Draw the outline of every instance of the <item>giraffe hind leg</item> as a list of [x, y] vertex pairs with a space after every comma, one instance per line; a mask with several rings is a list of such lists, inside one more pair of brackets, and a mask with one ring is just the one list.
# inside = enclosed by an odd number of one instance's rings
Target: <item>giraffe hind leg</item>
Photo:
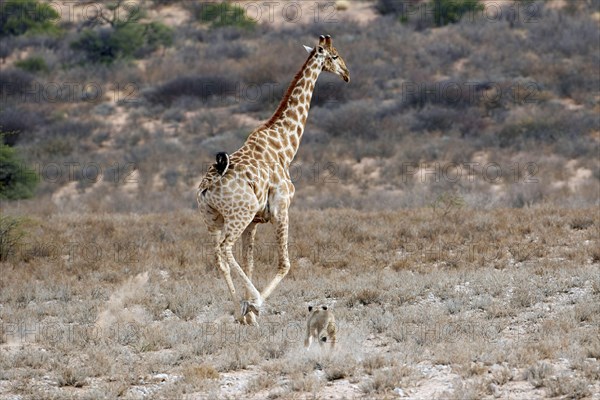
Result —
[[[254, 268], [254, 247], [257, 224], [256, 222], [251, 222], [244, 231], [242, 235], [242, 260], [243, 268], [248, 278], [248, 279], [252, 281], [253, 272]], [[246, 300], [250, 298], [250, 293], [246, 290]]]
[[[227, 262], [222, 258], [221, 243], [221, 229], [215, 228], [210, 231], [213, 243], [213, 247], [215, 259], [217, 265], [222, 272], [229, 290], [230, 292], [231, 298], [235, 306], [239, 303], [239, 298], [236, 292], [235, 286], [234, 286], [230, 271], [230, 268]], [[236, 319], [239, 319], [243, 316], [239, 315], [236, 315]]]
[[238, 216], [236, 221], [226, 219], [224, 229], [224, 239], [221, 245], [222, 251], [230, 267], [236, 271], [240, 277], [243, 283], [249, 298], [245, 300], [241, 303], [242, 311], [242, 316], [251, 312], [258, 315], [258, 311], [262, 305], [263, 299], [260, 294], [246, 274], [242, 269], [234, 257], [232, 249], [234, 244], [248, 225], [250, 224], [255, 214], [248, 214], [247, 218], [242, 219]]

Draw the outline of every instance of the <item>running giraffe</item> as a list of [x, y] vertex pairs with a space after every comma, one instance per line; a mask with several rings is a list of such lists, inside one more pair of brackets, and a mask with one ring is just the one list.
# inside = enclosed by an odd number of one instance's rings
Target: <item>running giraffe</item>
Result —
[[[321, 36], [315, 49], [304, 46], [310, 55], [293, 79], [278, 107], [269, 120], [254, 130], [240, 149], [230, 155], [223, 153], [217, 154], [216, 163], [210, 168], [199, 186], [197, 197], [199, 208], [211, 237], [217, 264], [223, 273], [235, 306], [235, 318], [239, 323], [257, 325], [256, 318], [263, 303], [291, 269], [288, 253], [288, 211], [295, 189], [290, 179], [289, 168], [297, 152], [302, 136], [316, 82], [321, 71], [331, 72], [341, 77], [345, 82], [349, 82], [349, 72], [342, 58], [332, 44], [331, 36]], [[262, 292], [258, 291], [252, 282], [254, 241], [257, 224], [271, 222], [276, 226], [278, 253], [278, 272]], [[240, 275], [245, 289], [245, 298], [241, 303], [241, 312], [236, 311], [240, 301], [231, 277], [230, 267]], [[232, 248], [240, 236], [242, 236], [244, 272], [234, 257]]]

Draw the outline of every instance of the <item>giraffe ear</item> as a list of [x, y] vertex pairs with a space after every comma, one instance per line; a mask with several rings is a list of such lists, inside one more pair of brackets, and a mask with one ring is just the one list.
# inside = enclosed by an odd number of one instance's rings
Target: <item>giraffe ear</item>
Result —
[[308, 46], [304, 45], [303, 46], [308, 53], [311, 53], [313, 50], [314, 49]]

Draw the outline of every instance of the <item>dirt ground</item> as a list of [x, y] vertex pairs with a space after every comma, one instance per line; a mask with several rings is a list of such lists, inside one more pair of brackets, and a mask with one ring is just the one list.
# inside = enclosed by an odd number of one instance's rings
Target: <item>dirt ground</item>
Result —
[[[293, 268], [263, 308], [257, 328], [233, 323], [233, 307], [222, 277], [213, 264], [207, 235], [198, 215], [192, 212], [147, 215], [71, 214], [29, 217], [23, 224], [26, 235], [2, 265], [0, 300], [0, 399], [203, 398], [317, 398], [510, 399], [575, 398], [600, 399], [600, 254], [598, 250], [598, 214], [593, 210], [539, 209], [480, 211], [457, 209], [440, 214], [433, 209], [363, 213], [351, 210], [292, 211], [290, 251]], [[337, 348], [302, 347], [308, 305], [327, 304], [335, 312], [339, 331]], [[261, 289], [275, 272], [277, 260], [272, 229], [269, 225], [259, 227], [254, 283]]]

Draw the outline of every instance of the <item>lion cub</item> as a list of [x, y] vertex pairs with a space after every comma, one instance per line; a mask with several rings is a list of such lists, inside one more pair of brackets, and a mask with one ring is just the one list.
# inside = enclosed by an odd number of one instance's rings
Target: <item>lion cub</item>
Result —
[[331, 348], [335, 348], [336, 341], [337, 327], [336, 327], [334, 314], [324, 305], [313, 310], [312, 306], [307, 307], [310, 314], [307, 323], [307, 331], [304, 345], [308, 349], [314, 339], [318, 340], [320, 345], [322, 345], [328, 341], [331, 343]]

